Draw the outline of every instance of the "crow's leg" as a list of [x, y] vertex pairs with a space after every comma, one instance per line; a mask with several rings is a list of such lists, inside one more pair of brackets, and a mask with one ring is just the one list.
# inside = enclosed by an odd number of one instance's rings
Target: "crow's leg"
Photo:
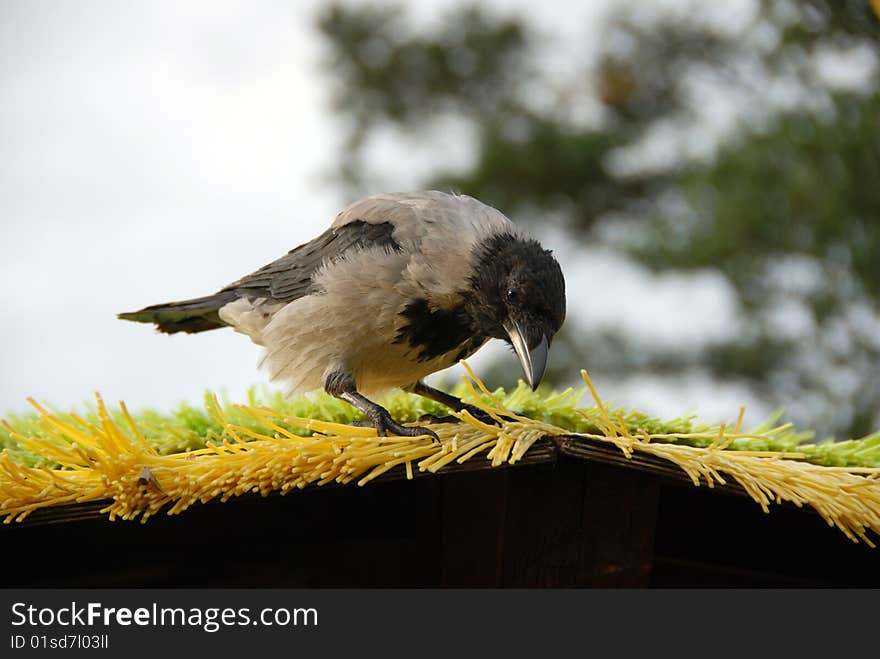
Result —
[[[498, 425], [493, 417], [478, 407], [465, 403], [460, 399], [452, 395], [432, 387], [426, 384], [422, 381], [419, 381], [405, 389], [408, 391], [440, 403], [453, 410], [458, 411], [467, 411], [475, 418], [484, 423]], [[457, 418], [453, 416], [446, 417], [434, 417], [433, 422], [441, 423], [448, 422], [458, 422]]]
[[409, 427], [397, 423], [386, 409], [370, 400], [357, 391], [354, 378], [350, 372], [344, 371], [334, 371], [325, 378], [324, 388], [327, 393], [348, 403], [365, 414], [370, 420], [371, 424], [376, 430], [379, 436], [386, 436], [389, 432], [395, 435], [407, 437], [429, 436], [439, 443], [439, 438], [436, 433], [429, 429], [417, 426]]

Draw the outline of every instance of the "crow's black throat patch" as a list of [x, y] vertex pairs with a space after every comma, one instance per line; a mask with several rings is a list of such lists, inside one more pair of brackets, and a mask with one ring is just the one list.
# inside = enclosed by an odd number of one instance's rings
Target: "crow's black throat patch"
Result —
[[[476, 342], [463, 306], [446, 309], [431, 310], [426, 300], [418, 299], [406, 305], [401, 315], [409, 321], [399, 331], [395, 342], [400, 343], [406, 342], [414, 348], [419, 350], [418, 357], [419, 361], [426, 361], [460, 348], [461, 359], [472, 352], [471, 345]], [[475, 347], [482, 344], [485, 339], [479, 339]]]

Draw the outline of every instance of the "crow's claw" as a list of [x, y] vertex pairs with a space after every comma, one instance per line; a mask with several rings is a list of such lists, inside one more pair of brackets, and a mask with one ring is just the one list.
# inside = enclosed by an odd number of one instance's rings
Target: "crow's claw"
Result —
[[413, 437], [428, 436], [440, 444], [439, 436], [433, 431], [427, 428], [419, 426], [405, 426], [400, 424], [395, 421], [385, 409], [379, 408], [381, 411], [377, 412], [373, 417], [371, 425], [376, 429], [377, 435], [381, 437], [388, 436], [389, 433], [397, 436], [408, 437]]
[[[498, 421], [491, 415], [480, 408], [463, 402], [462, 407], [462, 411], [466, 411], [479, 421], [488, 425], [499, 425]], [[514, 422], [516, 419], [503, 415], [499, 415], [501, 420], [507, 422]]]
[[[477, 420], [488, 425], [499, 425], [495, 418], [480, 408], [463, 402], [460, 407], [460, 411], [466, 411]], [[456, 423], [461, 420], [453, 415], [437, 416], [433, 414], [423, 414], [417, 420], [417, 422], [434, 424], [449, 423]], [[508, 416], [500, 415], [502, 421], [512, 422], [516, 420]]]
[[[408, 437], [430, 436], [435, 441], [440, 442], [438, 435], [433, 431], [427, 428], [416, 426], [404, 426], [395, 422], [389, 417], [388, 421], [383, 419], [377, 422], [368, 420], [354, 421], [347, 425], [354, 427], [366, 427], [375, 428], [378, 436], [383, 437], [393, 435]], [[421, 418], [417, 421], [430, 423], [432, 421], [425, 421]]]

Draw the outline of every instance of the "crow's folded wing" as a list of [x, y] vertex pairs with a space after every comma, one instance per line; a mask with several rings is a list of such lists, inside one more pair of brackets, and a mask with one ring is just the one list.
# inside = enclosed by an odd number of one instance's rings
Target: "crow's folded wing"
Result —
[[284, 302], [291, 302], [314, 291], [313, 276], [323, 264], [340, 259], [349, 250], [380, 246], [389, 250], [399, 251], [401, 247], [392, 237], [394, 226], [390, 223], [369, 223], [361, 221], [354, 221], [338, 227], [332, 227], [316, 238], [292, 250], [286, 255], [229, 285], [222, 292], [231, 291], [240, 296], [269, 299]]

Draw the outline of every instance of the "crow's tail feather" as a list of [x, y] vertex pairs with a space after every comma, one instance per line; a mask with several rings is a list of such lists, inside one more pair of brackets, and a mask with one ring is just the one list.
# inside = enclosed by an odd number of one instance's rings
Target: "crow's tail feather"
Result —
[[154, 323], [160, 332], [171, 334], [179, 332], [196, 333], [221, 328], [227, 326], [220, 318], [218, 314], [219, 309], [238, 297], [233, 291], [223, 291], [213, 295], [188, 300], [148, 306], [138, 311], [117, 314], [119, 319], [147, 323]]

